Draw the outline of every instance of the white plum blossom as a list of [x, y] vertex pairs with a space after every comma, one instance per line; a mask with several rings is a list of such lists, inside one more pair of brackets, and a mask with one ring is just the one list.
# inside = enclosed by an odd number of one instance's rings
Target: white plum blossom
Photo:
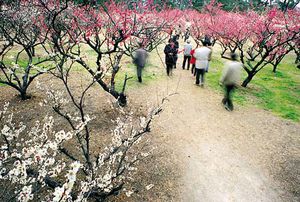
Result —
[[140, 117], [140, 125], [142, 128], [146, 127], [146, 123], [147, 125], [146, 121], [146, 117]]
[[149, 190], [153, 188], [155, 186], [152, 184], [150, 184], [146, 186], [146, 190]]
[[[74, 157], [66, 159], [67, 154], [63, 157], [63, 153], [62, 148], [72, 151], [73, 140], [78, 140], [78, 137], [82, 137], [90, 121], [96, 118], [85, 113], [83, 117], [79, 112], [64, 113], [74, 124], [71, 131], [65, 131], [60, 128], [56, 128], [56, 122], [55, 117], [49, 116], [41, 121], [36, 121], [34, 125], [25, 131], [26, 127], [23, 123], [17, 124], [12, 123], [13, 115], [5, 115], [8, 105], [8, 103], [0, 114], [0, 121], [4, 122], [0, 127], [0, 132], [13, 143], [1, 145], [0, 156], [0, 179], [12, 182], [15, 186], [18, 200], [23, 201], [36, 200], [35, 198], [39, 193], [32, 192], [31, 188], [36, 186], [35, 183], [39, 183], [40, 188], [46, 188], [47, 184], [45, 179], [49, 179], [59, 180], [62, 184], [38, 200], [55, 201], [72, 201], [71, 193], [76, 193], [76, 202], [83, 201], [87, 201], [90, 192], [96, 190], [101, 195], [111, 194], [111, 191], [119, 185], [133, 180], [132, 176], [137, 170], [136, 164], [140, 159], [149, 155], [149, 153], [129, 149], [136, 144], [143, 138], [139, 133], [144, 131], [149, 119], [142, 117], [133, 121], [133, 113], [128, 114], [123, 109], [119, 109], [121, 116], [114, 121], [115, 129], [111, 131], [111, 142], [104, 145], [102, 149], [99, 145], [99, 153], [90, 152], [90, 164], [78, 156], [81, 154], [84, 158], [87, 153], [80, 153], [81, 150], [77, 150]], [[51, 90], [45, 90], [52, 103], [54, 108], [61, 109], [69, 102], [64, 93]], [[127, 191], [126, 194], [129, 197], [135, 192]], [[10, 166], [6, 168], [6, 162], [13, 162]], [[68, 140], [72, 140], [72, 144], [68, 145]], [[80, 167], [82, 172], [78, 180]], [[83, 138], [77, 142], [87, 140]], [[80, 159], [81, 162], [75, 159]]]
[[61, 187], [56, 187], [54, 192], [53, 194], [54, 196], [52, 201], [54, 202], [65, 201], [70, 198], [70, 194], [76, 180], [76, 176], [78, 171], [81, 166], [80, 162], [74, 161], [70, 166], [71, 168], [67, 174], [67, 182]]
[[131, 191], [129, 191], [125, 192], [125, 193], [127, 197], [131, 197], [131, 195], [135, 192]]
[[32, 189], [32, 185], [28, 185], [30, 186], [24, 186], [18, 197], [18, 201], [22, 202], [26, 202], [32, 200], [33, 198]]

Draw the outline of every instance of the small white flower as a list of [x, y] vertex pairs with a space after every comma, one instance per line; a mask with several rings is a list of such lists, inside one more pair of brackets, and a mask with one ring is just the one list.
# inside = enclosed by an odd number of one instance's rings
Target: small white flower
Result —
[[152, 184], [150, 184], [146, 186], [146, 190], [149, 190], [155, 186]]
[[149, 153], [143, 153], [142, 151], [141, 155], [142, 157], [146, 157], [149, 156]]
[[144, 128], [146, 127], [146, 118], [144, 117], [140, 117], [140, 125], [143, 129]]
[[131, 191], [128, 191], [125, 193], [127, 197], [131, 197], [131, 195], [135, 192]]

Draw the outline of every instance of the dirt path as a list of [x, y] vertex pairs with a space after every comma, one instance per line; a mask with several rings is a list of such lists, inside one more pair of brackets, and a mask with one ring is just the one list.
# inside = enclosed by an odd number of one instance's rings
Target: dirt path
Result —
[[[153, 141], [160, 151], [158, 155], [164, 155], [160, 159], [161, 168], [169, 166], [172, 171], [163, 174], [166, 179], [171, 178], [179, 183], [171, 186], [178, 188], [176, 193], [168, 199], [174, 201], [218, 201], [296, 201], [300, 201], [300, 124], [290, 122], [275, 116], [269, 112], [253, 107], [247, 107], [235, 106], [234, 112], [227, 112], [220, 103], [222, 98], [222, 94], [217, 94], [207, 87], [202, 88], [193, 84], [194, 80], [188, 71], [175, 70], [175, 76], [167, 81], [161, 81], [142, 90], [132, 93], [132, 97], [139, 96], [145, 98], [158, 95], [166, 94], [166, 88], [170, 93], [175, 90], [179, 80], [178, 95], [173, 96], [165, 106], [164, 111], [154, 124], [153, 135]], [[168, 189], [168, 185], [159, 185], [160, 181], [157, 186], [156, 192], [164, 192], [160, 189]], [[166, 201], [167, 199], [158, 196], [154, 201]]]
[[[172, 79], [162, 79], [149, 85], [142, 84], [142, 87], [134, 90], [129, 90], [130, 105], [142, 112], [147, 108], [161, 99], [165, 94], [174, 92], [177, 88], [178, 95], [170, 97], [170, 101], [165, 104], [163, 113], [154, 121], [149, 145], [156, 147], [152, 155], [141, 164], [143, 166], [135, 179], [136, 194], [131, 197], [120, 201], [165, 201], [208, 202], [247, 201], [251, 202], [262, 201], [300, 201], [300, 124], [291, 122], [278, 117], [269, 112], [253, 107], [243, 107], [235, 105], [235, 109], [232, 113], [226, 111], [221, 104], [222, 95], [217, 93], [206, 87], [202, 88], [194, 85], [194, 80], [188, 71], [177, 69]], [[21, 108], [28, 109], [30, 105], [35, 114], [30, 113], [25, 120], [29, 120], [37, 116], [42, 116], [36, 108], [35, 100], [17, 104]], [[0, 101], [17, 100], [10, 88], [5, 88], [0, 90], [4, 97], [0, 96]], [[94, 111], [101, 111], [101, 103], [97, 103], [98, 97], [93, 97]], [[144, 189], [149, 183], [155, 186], [149, 190]], [[38, 95], [35, 99], [40, 100]]]

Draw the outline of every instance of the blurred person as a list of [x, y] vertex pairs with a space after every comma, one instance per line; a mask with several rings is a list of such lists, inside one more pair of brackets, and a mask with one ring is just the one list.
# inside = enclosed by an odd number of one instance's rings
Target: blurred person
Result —
[[203, 46], [195, 49], [195, 51], [193, 55], [196, 59], [195, 67], [196, 75], [196, 85], [200, 85], [199, 84], [203, 87], [204, 85], [204, 81], [205, 71], [210, 60], [211, 60], [211, 56], [212, 52], [210, 48], [208, 48], [209, 44], [207, 43], [203, 43]]
[[192, 42], [188, 39], [186, 42], [186, 44], [184, 46], [184, 58], [182, 68], [185, 69], [186, 63], [186, 61], [188, 61], [187, 66], [187, 70], [189, 70], [190, 66], [191, 57], [192, 45], [190, 43]]
[[179, 38], [177, 36], [173, 36], [172, 40], [174, 44], [176, 50], [176, 54], [174, 56], [174, 63], [173, 68], [176, 69], [176, 66], [178, 58], [179, 43], [178, 40]]
[[172, 75], [172, 70], [174, 66], [175, 62], [175, 57], [177, 53], [177, 49], [176, 49], [174, 41], [171, 39], [169, 39], [168, 44], [165, 46], [164, 51], [165, 55], [165, 59], [167, 74], [169, 77], [171, 73]]
[[177, 39], [179, 39], [182, 32], [181, 28], [181, 24], [180, 26], [179, 24], [177, 28], [175, 28], [175, 35]]
[[[205, 35], [203, 43], [208, 45], [206, 46], [212, 50], [212, 42], [211, 37], [210, 37], [207, 35]], [[205, 70], [206, 74], [208, 72], [210, 63], [208, 61], [207, 66]]]
[[189, 41], [190, 35], [190, 31], [188, 27], [185, 32], [183, 38], [184, 36], [184, 41], [185, 43], [188, 39]]
[[139, 43], [139, 49], [136, 50], [134, 56], [134, 64], [136, 65], [137, 69], [137, 74], [138, 80], [141, 84], [142, 80], [142, 70], [144, 69], [148, 55], [147, 51], [145, 50], [142, 43]]
[[220, 80], [220, 84], [223, 85], [224, 85], [224, 97], [222, 100], [222, 102], [226, 110], [231, 111], [233, 110], [232, 95], [232, 93], [238, 84], [239, 84], [241, 76], [242, 63], [241, 63], [237, 61], [238, 55], [234, 53], [231, 53], [230, 58], [231, 56], [231, 61], [225, 63], [225, 65], [222, 76]]

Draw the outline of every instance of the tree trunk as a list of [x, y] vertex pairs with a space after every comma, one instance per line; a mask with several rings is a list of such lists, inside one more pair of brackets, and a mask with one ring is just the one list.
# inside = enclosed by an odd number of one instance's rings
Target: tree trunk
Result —
[[20, 92], [20, 96], [22, 100], [26, 100], [28, 98], [26, 94], [26, 90], [25, 92], [21, 91]]
[[248, 75], [244, 81], [242, 83], [242, 87], [247, 87], [247, 86], [253, 78], [255, 74], [253, 72], [249, 72], [251, 73], [248, 73]]
[[300, 53], [296, 53], [296, 55], [295, 64], [299, 64], [300, 62]]
[[26, 100], [30, 98], [31, 97], [27, 95], [27, 88], [19, 90], [20, 95], [21, 99], [22, 100]]
[[276, 73], [277, 69], [277, 66], [279, 65], [274, 64], [273, 67], [273, 73]]

